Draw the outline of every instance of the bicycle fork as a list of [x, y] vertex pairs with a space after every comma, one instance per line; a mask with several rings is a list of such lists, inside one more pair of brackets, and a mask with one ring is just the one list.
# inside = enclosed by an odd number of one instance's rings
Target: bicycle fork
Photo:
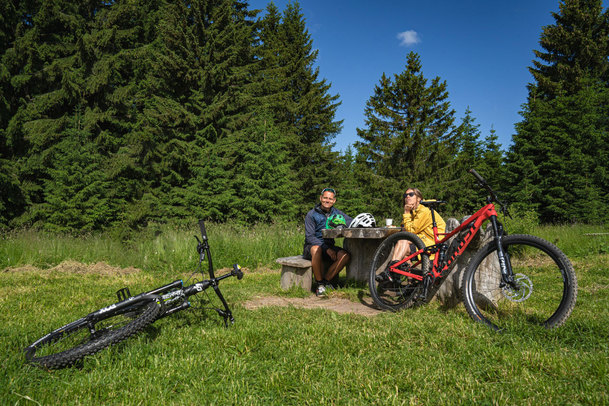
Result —
[[519, 288], [516, 285], [509, 255], [504, 249], [502, 244], [503, 230], [503, 226], [497, 221], [497, 217], [493, 215], [490, 219], [495, 237], [495, 241], [497, 249], [497, 253], [502, 279], [500, 285], [501, 289], [508, 285], [514, 288]]

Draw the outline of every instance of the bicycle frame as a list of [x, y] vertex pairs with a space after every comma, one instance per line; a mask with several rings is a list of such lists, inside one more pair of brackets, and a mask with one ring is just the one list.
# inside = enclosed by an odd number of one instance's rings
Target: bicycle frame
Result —
[[[490, 220], [493, 227], [494, 236], [497, 243], [502, 273], [504, 277], [510, 274], [501, 243], [502, 231], [502, 227], [497, 220], [497, 212], [493, 203], [488, 203], [451, 232], [445, 233], [439, 233], [435, 219], [433, 203], [430, 208], [432, 215], [433, 232], [435, 244], [424, 248], [412, 253], [392, 266], [392, 272], [420, 281], [424, 280], [429, 275], [422, 275], [400, 270], [398, 267], [404, 263], [410, 261], [415, 268], [421, 261], [415, 259], [420, 255], [434, 255], [430, 276], [434, 279], [443, 277], [469, 245], [476, 234], [480, 229], [485, 221]], [[467, 229], [467, 232], [459, 243], [455, 251], [451, 253], [450, 257], [446, 260], [447, 240]]]
[[[105, 308], [111, 311], [113, 306], [121, 308], [128, 307], [137, 301], [148, 298], [155, 298], [161, 304], [162, 308], [157, 320], [182, 310], [189, 308], [191, 305], [187, 298], [212, 287], [223, 305], [224, 309], [215, 309], [219, 315], [223, 317], [226, 326], [229, 320], [234, 325], [234, 318], [230, 309], [226, 301], [219, 288], [219, 282], [222, 280], [232, 276], [237, 276], [238, 280], [242, 278], [243, 274], [238, 265], [234, 263], [232, 271], [219, 277], [215, 277], [211, 252], [204, 223], [201, 219], [199, 225], [201, 231], [202, 241], [195, 237], [198, 241], [197, 250], [199, 254], [199, 261], [198, 270], [207, 255], [209, 279], [201, 281], [185, 287], [181, 278], [168, 284], [150, 291], [131, 297], [130, 293], [128, 288], [123, 288], [116, 292], [120, 302]], [[95, 314], [106, 310], [102, 309], [97, 312], [90, 315], [95, 318]]]

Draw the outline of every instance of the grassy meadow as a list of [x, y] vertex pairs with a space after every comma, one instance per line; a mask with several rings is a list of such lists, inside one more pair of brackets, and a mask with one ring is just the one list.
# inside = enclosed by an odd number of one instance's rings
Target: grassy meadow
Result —
[[[199, 308], [157, 321], [138, 336], [85, 359], [80, 366], [50, 372], [24, 363], [22, 349], [47, 332], [116, 300], [115, 291], [127, 285], [134, 294], [191, 274], [196, 264], [195, 239], [199, 229], [194, 225], [186, 228], [160, 226], [122, 242], [110, 235], [62, 236], [27, 230], [4, 233], [0, 238], [0, 404], [22, 405], [79, 404], [129, 405], [146, 404], [381, 404], [385, 405], [476, 404], [500, 405], [509, 404], [609, 404], [609, 235], [586, 235], [607, 232], [606, 227], [578, 226], [533, 227], [525, 224], [517, 225], [558, 245], [572, 259], [580, 285], [575, 310], [565, 325], [552, 331], [535, 327], [499, 334], [470, 320], [462, 305], [447, 311], [434, 302], [425, 307], [370, 316], [288, 307], [264, 307], [249, 311], [245, 306], [248, 300], [264, 296], [303, 297], [309, 294], [298, 289], [286, 292], [279, 289], [279, 268], [274, 259], [301, 253], [304, 230], [294, 225], [262, 225], [247, 229], [234, 225], [207, 225], [215, 268], [225, 268], [238, 261], [247, 272], [243, 280], [229, 279], [220, 286], [235, 315], [236, 324], [226, 329], [214, 311]], [[329, 295], [356, 301], [368, 295], [367, 286], [351, 283]], [[118, 272], [76, 272], [64, 263], [105, 264]]]

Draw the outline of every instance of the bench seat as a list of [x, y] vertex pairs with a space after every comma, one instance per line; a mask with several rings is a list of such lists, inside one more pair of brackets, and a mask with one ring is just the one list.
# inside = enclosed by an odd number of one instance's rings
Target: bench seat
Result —
[[309, 292], [311, 291], [313, 278], [311, 263], [311, 261], [303, 258], [301, 254], [297, 256], [285, 257], [276, 259], [276, 262], [282, 265], [280, 284], [282, 289], [286, 290], [294, 286], [299, 286]]

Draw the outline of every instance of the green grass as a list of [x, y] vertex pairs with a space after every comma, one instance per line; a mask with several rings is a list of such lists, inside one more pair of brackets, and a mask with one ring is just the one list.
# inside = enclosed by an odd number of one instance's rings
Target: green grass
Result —
[[[13, 231], [0, 236], [0, 269], [26, 265], [48, 268], [57, 265], [67, 259], [83, 262], [88, 264], [103, 261], [115, 266], [134, 267], [161, 274], [170, 274], [176, 271], [188, 269], [197, 259], [195, 236], [201, 236], [197, 225], [187, 228], [163, 225], [153, 231], [145, 231], [138, 237], [127, 243], [121, 243], [108, 234], [94, 234], [83, 236], [55, 235], [43, 232], [28, 230]], [[253, 268], [264, 266], [278, 269], [279, 265], [274, 262], [276, 258], [301, 253], [304, 239], [304, 232], [301, 227], [289, 224], [258, 225], [248, 228], [236, 225], [220, 225], [211, 223], [207, 227], [215, 268], [230, 267], [235, 261]]]
[[[173, 280], [194, 261], [192, 246], [196, 229], [183, 231], [168, 229], [153, 238], [148, 237], [124, 246], [101, 234], [80, 239], [24, 232], [6, 236], [0, 241], [0, 255], [16, 254], [1, 267], [29, 264], [48, 267], [69, 259], [91, 263], [103, 260], [117, 266], [137, 266], [144, 271], [120, 275], [77, 274], [46, 270], [0, 273], [0, 351], [3, 369], [0, 375], [0, 404], [9, 404], [313, 404], [501, 404], [609, 404], [607, 377], [609, 373], [609, 282], [609, 254], [575, 255], [573, 259], [579, 283], [578, 302], [572, 315], [564, 326], [555, 330], [532, 328], [498, 334], [470, 320], [462, 306], [446, 311], [436, 303], [420, 308], [370, 317], [319, 310], [273, 307], [248, 310], [243, 305], [248, 299], [263, 295], [304, 296], [302, 291], [281, 292], [278, 271], [267, 271], [276, 256], [296, 255], [302, 247], [302, 230], [275, 225], [246, 230], [213, 226], [208, 229], [214, 257], [220, 267], [237, 261], [250, 269], [242, 281], [232, 278], [222, 284], [223, 292], [233, 308], [237, 323], [226, 330], [215, 313], [196, 309], [158, 321], [140, 335], [86, 359], [81, 366], [51, 372], [25, 364], [21, 350], [45, 332], [114, 301], [115, 291], [126, 285], [135, 293]], [[539, 230], [559, 239], [559, 246], [592, 247], [596, 242], [580, 238], [576, 227]], [[352, 299], [368, 294], [364, 286], [352, 285], [331, 294]]]

